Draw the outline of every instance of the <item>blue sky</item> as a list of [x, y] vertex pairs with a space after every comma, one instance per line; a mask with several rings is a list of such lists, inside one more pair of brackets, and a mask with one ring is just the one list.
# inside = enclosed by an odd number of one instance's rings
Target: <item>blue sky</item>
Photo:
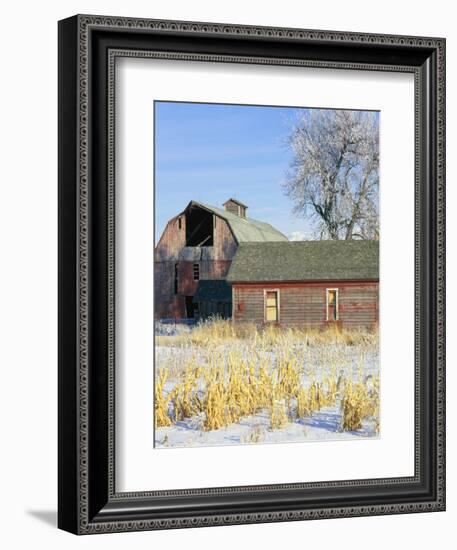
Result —
[[304, 220], [292, 215], [292, 204], [282, 191], [281, 184], [291, 160], [291, 153], [285, 142], [299, 110], [294, 108], [160, 102], [155, 102], [155, 185], [156, 207], [156, 239], [158, 240], [168, 220], [184, 209], [191, 199], [220, 207], [228, 198], [233, 197], [248, 205], [248, 216], [271, 224], [288, 236], [298, 231], [309, 235], [309, 228]]

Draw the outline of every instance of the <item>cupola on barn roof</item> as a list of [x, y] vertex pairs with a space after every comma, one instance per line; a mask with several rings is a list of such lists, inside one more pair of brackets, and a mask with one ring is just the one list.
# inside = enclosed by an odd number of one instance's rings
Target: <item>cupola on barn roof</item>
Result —
[[230, 198], [225, 202], [224, 201], [223, 206], [225, 206], [229, 203], [236, 203], [236, 204], [245, 208], [248, 208], [248, 206], [240, 201], [236, 199], [232, 198]]

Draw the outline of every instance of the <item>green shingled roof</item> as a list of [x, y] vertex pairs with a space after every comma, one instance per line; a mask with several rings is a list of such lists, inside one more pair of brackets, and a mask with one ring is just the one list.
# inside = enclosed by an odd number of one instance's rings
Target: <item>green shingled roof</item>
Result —
[[270, 225], [270, 224], [249, 218], [242, 218], [226, 210], [194, 201], [191, 204], [204, 208], [212, 212], [218, 216], [226, 220], [230, 226], [238, 243], [249, 242], [260, 242], [283, 241], [288, 241], [287, 237]]
[[230, 268], [227, 278], [229, 282], [297, 281], [308, 280], [362, 280], [379, 278], [379, 241], [353, 241], [311, 241], [244, 243], [240, 244]]

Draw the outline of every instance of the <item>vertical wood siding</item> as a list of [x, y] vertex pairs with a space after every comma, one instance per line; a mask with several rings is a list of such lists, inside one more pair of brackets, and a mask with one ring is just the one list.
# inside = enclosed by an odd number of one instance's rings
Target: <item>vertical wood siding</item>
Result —
[[214, 234], [214, 260], [232, 260], [237, 250], [237, 243], [227, 222], [218, 216], [214, 216], [215, 221]]
[[[198, 282], [193, 280], [193, 264], [198, 263], [200, 267], [200, 280], [219, 279], [225, 279], [237, 247], [237, 243], [226, 221], [214, 215], [214, 247], [186, 247], [186, 219], [184, 214], [172, 219], [168, 222], [155, 250], [154, 280], [155, 294], [155, 318], [174, 318], [178, 319], [186, 317], [185, 296], [193, 296], [197, 290]], [[178, 263], [178, 291], [175, 295], [175, 267]], [[179, 218], [181, 218], [181, 228], [179, 228]]]
[[[165, 261], [178, 260], [180, 251], [185, 247], [186, 241], [186, 222], [185, 215], [177, 216], [169, 221], [166, 226], [155, 249], [155, 262]], [[181, 218], [181, 229], [179, 229], [179, 218]]]

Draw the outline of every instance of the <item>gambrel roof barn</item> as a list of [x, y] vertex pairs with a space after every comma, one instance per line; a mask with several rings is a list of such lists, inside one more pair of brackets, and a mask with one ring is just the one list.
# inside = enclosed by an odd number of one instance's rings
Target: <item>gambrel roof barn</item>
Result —
[[[168, 221], [155, 250], [155, 318], [170, 318], [175, 319], [200, 317], [204, 310], [204, 315], [217, 314], [228, 316], [231, 311], [231, 294], [227, 300], [227, 292], [223, 285], [213, 284], [213, 295], [211, 300], [195, 301], [208, 295], [208, 284], [202, 281], [225, 281], [230, 265], [240, 243], [257, 242], [287, 242], [287, 237], [271, 225], [247, 216], [247, 206], [235, 199], [230, 199], [224, 203], [224, 209], [195, 201], [189, 202], [185, 209]], [[214, 299], [215, 288], [219, 289], [219, 300]]]
[[[287, 237], [280, 232], [268, 223], [253, 219], [241, 214], [235, 214], [232, 209], [228, 210], [235, 199], [231, 199], [225, 203], [227, 209], [223, 209], [195, 201], [191, 201], [181, 215], [184, 215], [188, 212], [198, 212], [202, 210], [209, 212], [221, 219], [226, 221], [238, 243], [255, 242], [264, 242], [287, 241]], [[243, 205], [245, 210], [248, 208]]]

